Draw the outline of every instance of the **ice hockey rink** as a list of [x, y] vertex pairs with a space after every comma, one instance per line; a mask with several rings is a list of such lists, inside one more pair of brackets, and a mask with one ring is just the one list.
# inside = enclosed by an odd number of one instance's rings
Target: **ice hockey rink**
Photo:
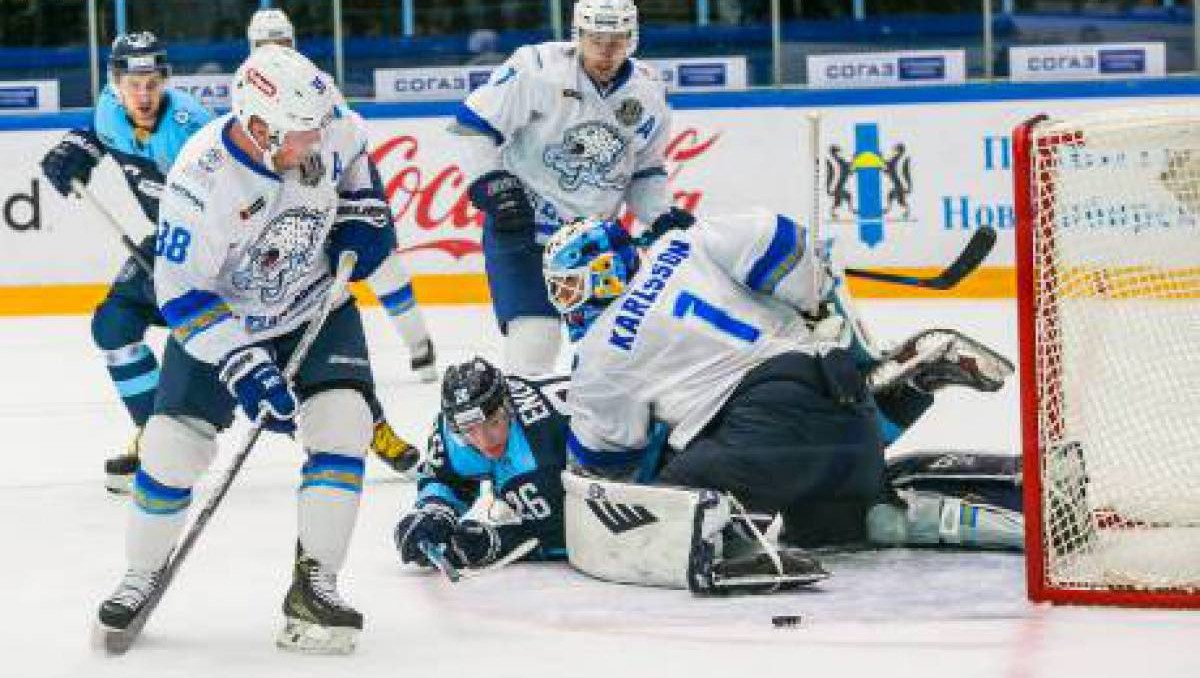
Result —
[[[415, 491], [372, 460], [355, 539], [343, 577], [343, 593], [367, 616], [357, 653], [347, 657], [308, 657], [281, 653], [272, 644], [290, 574], [300, 453], [286, 438], [262, 441], [137, 643], [125, 657], [107, 658], [89, 647], [89, 633], [97, 605], [121, 576], [126, 501], [102, 490], [101, 461], [127, 444], [131, 428], [90, 342], [87, 316], [0, 320], [0, 370], [7, 386], [0, 392], [0, 423], [6, 443], [0, 489], [1, 558], [0, 675], [16, 678], [39, 676], [199, 677], [412, 676], [634, 677], [639, 676], [935, 676], [1022, 678], [1081, 676], [1200, 676], [1200, 612], [1035, 607], [1025, 600], [1021, 555], [902, 550], [828, 554], [822, 559], [834, 577], [811, 591], [769, 596], [699, 599], [685, 592], [621, 586], [594, 581], [560, 564], [520, 564], [453, 586], [435, 574], [400, 567], [392, 543], [392, 525]], [[995, 395], [948, 392], [893, 451], [930, 448], [1018, 449], [1017, 384]], [[919, 328], [942, 325], [959, 328], [1016, 357], [1013, 302], [874, 301], [862, 311], [879, 337], [896, 342]], [[366, 312], [376, 374], [390, 419], [401, 435], [422, 443], [436, 408], [436, 387], [414, 382], [401, 344], [377, 308]], [[484, 307], [426, 308], [443, 365], [477, 354], [498, 356], [497, 334]], [[222, 469], [245, 432], [238, 427], [222, 437], [222, 454], [213, 470]], [[773, 615], [800, 615], [796, 628], [773, 629]], [[208, 474], [194, 505], [202, 505], [216, 473]]]

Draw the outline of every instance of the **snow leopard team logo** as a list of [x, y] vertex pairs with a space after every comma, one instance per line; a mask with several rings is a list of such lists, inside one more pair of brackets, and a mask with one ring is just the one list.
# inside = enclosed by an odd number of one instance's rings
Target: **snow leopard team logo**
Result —
[[621, 190], [627, 185], [627, 177], [623, 174], [612, 174], [626, 152], [627, 143], [613, 126], [599, 122], [587, 122], [568, 128], [563, 135], [562, 143], [550, 145], [546, 148], [543, 157], [544, 164], [559, 173], [559, 184], [564, 190], [575, 191], [585, 184], [604, 189]]
[[324, 212], [304, 207], [293, 207], [282, 212], [269, 223], [258, 238], [245, 253], [239, 269], [233, 273], [232, 282], [239, 291], [252, 292], [257, 291], [262, 302], [273, 303], [283, 298], [289, 286], [309, 272], [322, 254], [319, 243], [325, 221]]

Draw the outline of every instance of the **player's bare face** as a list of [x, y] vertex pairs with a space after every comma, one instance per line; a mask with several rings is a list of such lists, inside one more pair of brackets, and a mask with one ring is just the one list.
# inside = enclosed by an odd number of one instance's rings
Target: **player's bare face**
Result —
[[626, 59], [630, 38], [628, 34], [593, 32], [584, 31], [580, 39], [582, 63], [585, 71], [598, 84], [608, 84], [614, 79], [619, 69]]
[[127, 115], [136, 129], [153, 130], [157, 122], [166, 83], [166, 79], [159, 73], [129, 73], [120, 76], [116, 83], [116, 88]]
[[316, 151], [321, 141], [321, 129], [303, 131], [289, 131], [284, 136], [283, 143], [273, 158], [275, 168], [280, 171], [299, 167], [309, 155]]
[[462, 434], [469, 444], [490, 459], [497, 459], [502, 456], [507, 445], [510, 417], [506, 407], [499, 407], [496, 411], [481, 421], [461, 428]]

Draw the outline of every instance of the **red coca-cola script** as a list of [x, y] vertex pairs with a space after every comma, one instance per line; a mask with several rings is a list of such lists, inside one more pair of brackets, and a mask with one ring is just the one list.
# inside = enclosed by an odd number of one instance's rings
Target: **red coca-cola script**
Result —
[[[408, 241], [419, 240], [417, 244], [405, 247], [401, 251], [439, 250], [456, 259], [480, 252], [479, 233], [484, 217], [468, 200], [466, 177], [457, 164], [450, 163], [438, 167], [420, 157], [422, 141], [415, 135], [401, 134], [387, 139], [372, 151], [371, 156], [380, 169], [387, 197], [401, 233], [413, 227], [418, 234], [427, 234], [433, 237], [401, 238]], [[703, 196], [703, 190], [680, 188], [680, 177], [689, 163], [695, 162], [715, 145], [721, 136], [719, 132], [707, 134], [691, 127], [675, 133], [668, 145], [666, 155], [669, 171], [668, 178], [676, 206], [694, 212], [699, 206]], [[626, 209], [620, 220], [627, 228], [633, 224], [634, 218]]]

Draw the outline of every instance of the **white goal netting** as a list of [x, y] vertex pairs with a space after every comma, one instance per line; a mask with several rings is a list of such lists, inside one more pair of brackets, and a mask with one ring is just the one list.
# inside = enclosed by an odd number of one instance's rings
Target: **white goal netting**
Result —
[[1030, 139], [1032, 258], [1033, 314], [1036, 411], [1024, 413], [1037, 418], [1039, 458], [1038, 470], [1042, 507], [1042, 543], [1030, 549], [1030, 557], [1042, 557], [1046, 586], [1054, 589], [1200, 592], [1200, 112], [1193, 108], [1129, 109], [1036, 126]]

